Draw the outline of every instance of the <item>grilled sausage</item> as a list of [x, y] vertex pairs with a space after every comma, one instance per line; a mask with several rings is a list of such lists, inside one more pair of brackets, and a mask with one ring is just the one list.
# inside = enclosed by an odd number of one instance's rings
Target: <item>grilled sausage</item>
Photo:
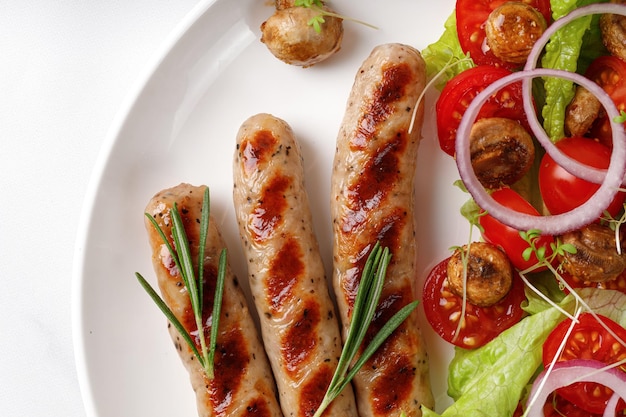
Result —
[[[413, 130], [409, 129], [418, 97], [425, 87], [425, 64], [419, 52], [411, 47], [399, 44], [384, 44], [376, 47], [357, 72], [338, 136], [331, 183], [331, 213], [333, 225], [333, 254], [334, 262], [333, 283], [343, 325], [344, 338], [350, 322], [350, 317], [364, 264], [375, 242], [380, 241], [382, 246], [390, 249], [392, 256], [377, 313], [364, 343], [375, 334], [391, 316], [414, 299], [415, 265], [417, 255], [414, 222], [414, 182], [417, 152], [423, 119], [423, 106], [419, 105]], [[402, 410], [409, 416], [421, 416], [420, 405], [434, 406], [430, 385], [427, 355], [415, 312], [395, 331], [357, 374], [354, 379], [355, 393], [360, 416], [397, 416]]]
[[[243, 123], [237, 136], [237, 148], [234, 160], [234, 201], [243, 248], [247, 259], [251, 290], [260, 317], [263, 340], [278, 386], [280, 402], [285, 416], [312, 416], [321, 402], [337, 364], [341, 351], [341, 336], [316, 238], [313, 231], [312, 218], [303, 181], [304, 175], [300, 148], [289, 125], [282, 120], [267, 114], [257, 114]], [[356, 406], [351, 386], [347, 387], [326, 412], [324, 416], [356, 416]]]
[[[191, 384], [196, 394], [198, 413], [200, 417], [226, 416], [267, 416], [278, 417], [282, 416], [276, 395], [275, 385], [269, 364], [253, 321], [247, 306], [245, 297], [229, 265], [226, 272], [215, 358], [215, 377], [209, 380], [189, 347], [171, 323], [168, 329], [177, 350], [190, 375]], [[197, 187], [187, 184], [181, 184], [175, 187], [161, 191], [152, 198], [146, 208], [146, 212], [153, 216], [170, 239], [172, 225], [170, 212], [176, 202], [184, 224], [195, 266], [198, 255], [201, 211], [205, 187]], [[165, 302], [192, 336], [197, 329], [188, 294], [181, 276], [160, 236], [147, 218], [146, 225], [152, 253], [152, 260], [160, 291]], [[204, 277], [204, 310], [205, 335], [209, 336], [211, 329], [213, 301], [220, 253], [225, 246], [215, 221], [211, 217], [205, 250]]]

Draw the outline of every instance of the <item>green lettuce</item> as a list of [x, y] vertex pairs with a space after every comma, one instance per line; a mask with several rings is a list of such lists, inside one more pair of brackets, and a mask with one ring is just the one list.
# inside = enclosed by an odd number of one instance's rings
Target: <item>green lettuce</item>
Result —
[[448, 18], [444, 25], [444, 31], [441, 37], [435, 43], [431, 44], [421, 51], [426, 64], [426, 72], [429, 79], [438, 75], [438, 79], [435, 85], [438, 89], [442, 89], [445, 84], [456, 75], [474, 66], [473, 62], [463, 52], [459, 42], [456, 26], [456, 17], [454, 11]]
[[[545, 54], [541, 61], [541, 66], [545, 68], [560, 69], [575, 72], [583, 73], [590, 61], [604, 52], [598, 22], [599, 16], [586, 16], [578, 19], [558, 30], [546, 45]], [[545, 96], [545, 103], [542, 109], [542, 113], [544, 128], [553, 142], [565, 137], [564, 127], [565, 111], [568, 104], [574, 96], [575, 87], [571, 81], [553, 78], [546, 78], [544, 82]], [[593, 3], [605, 2], [602, 0], [553, 0], [551, 3], [553, 19], [559, 19], [575, 9]]]
[[[606, 53], [601, 37], [598, 23], [599, 15], [580, 18], [558, 31], [548, 43], [540, 65], [546, 68], [560, 69], [583, 73], [591, 61], [598, 56]], [[439, 39], [422, 50], [422, 54], [425, 60], [428, 79], [438, 76], [435, 86], [440, 90], [456, 75], [475, 65], [468, 55], [464, 54], [459, 42], [456, 26], [456, 16], [454, 11], [445, 22], [443, 33]], [[541, 115], [545, 129], [554, 142], [565, 136], [563, 127], [566, 107], [573, 97], [575, 88], [571, 81], [550, 78], [546, 79], [542, 90], [536, 94], [541, 95], [539, 102], [543, 103]], [[575, 9], [593, 3], [605, 2], [608, 0], [552, 0], [551, 5], [553, 19], [559, 19]]]
[[[449, 369], [449, 395], [456, 401], [440, 415], [443, 417], [494, 416], [508, 416], [512, 415], [527, 384], [541, 364], [541, 346], [554, 326], [563, 319], [562, 313], [556, 309], [549, 309], [540, 313], [527, 317], [481, 348], [469, 351], [458, 349]], [[439, 416], [434, 411], [423, 409], [423, 417]]]
[[[528, 309], [535, 312], [507, 330], [483, 347], [473, 350], [456, 349], [455, 356], [449, 367], [448, 394], [456, 401], [440, 415], [431, 410], [423, 408], [423, 417], [511, 416], [532, 379], [541, 368], [542, 345], [554, 327], [565, 318], [561, 311], [530, 292]], [[579, 294], [586, 304], [597, 313], [604, 315], [626, 327], [626, 295], [618, 291], [587, 288], [580, 290]], [[572, 315], [579, 305], [573, 295], [568, 295], [558, 305]]]

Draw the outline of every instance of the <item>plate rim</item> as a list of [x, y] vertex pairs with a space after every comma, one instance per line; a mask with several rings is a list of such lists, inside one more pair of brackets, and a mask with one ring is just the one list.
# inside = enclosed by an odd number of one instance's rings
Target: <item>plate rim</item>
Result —
[[[226, 4], [230, 0], [198, 0], [198, 4], [173, 30], [146, 66], [145, 71], [140, 73], [136, 83], [131, 84], [128, 95], [122, 104], [103, 143], [93, 170], [83, 204], [77, 236], [75, 249], [72, 294], [71, 314], [74, 346], [75, 361], [84, 408], [89, 417], [95, 417], [105, 414], [99, 391], [95, 389], [99, 383], [93, 370], [92, 357], [90, 350], [92, 345], [90, 336], [92, 329], [88, 327], [89, 322], [87, 302], [88, 288], [95, 281], [85, 276], [90, 267], [91, 245], [96, 231], [94, 214], [102, 193], [101, 187], [106, 186], [107, 177], [119, 145], [124, 142], [124, 134], [133, 121], [139, 105], [163, 67], [171, 63], [170, 56], [180, 52], [188, 33], [198, 26], [198, 21], [209, 16], [209, 11], [212, 7]], [[415, 39], [410, 38], [404, 41], [415, 46]], [[235, 0], [235, 4], [247, 2], [252, 0]], [[375, 44], [382, 42], [377, 40]], [[351, 73], [351, 79], [355, 75]]]
[[88, 417], [98, 416], [93, 394], [92, 386], [86, 366], [87, 362], [84, 346], [85, 342], [83, 329], [84, 325], [83, 317], [81, 313], [83, 308], [83, 271], [85, 267], [85, 248], [89, 239], [93, 215], [93, 209], [106, 168], [111, 156], [113, 149], [139, 100], [157, 71], [170, 53], [178, 46], [185, 35], [198, 20], [209, 11], [218, 0], [199, 0], [172, 29], [150, 57], [147, 64], [143, 66], [135, 80], [131, 84], [129, 92], [125, 95], [105, 135], [99, 150], [88, 182], [80, 211], [78, 225], [74, 241], [74, 247], [71, 280], [71, 328], [74, 362], [80, 393], [83, 403], [83, 409]]

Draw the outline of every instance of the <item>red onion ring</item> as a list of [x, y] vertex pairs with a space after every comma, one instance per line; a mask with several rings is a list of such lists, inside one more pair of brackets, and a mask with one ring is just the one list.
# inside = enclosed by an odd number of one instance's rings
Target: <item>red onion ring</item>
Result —
[[607, 403], [607, 405], [603, 414], [603, 417], [615, 417], [617, 406], [620, 399], [620, 397], [618, 394], [614, 393], [611, 397]]
[[[538, 141], [555, 162], [571, 174], [577, 177], [596, 184], [601, 184], [606, 174], [606, 170], [588, 166], [573, 159], [558, 150], [548, 136], [537, 119], [532, 103], [528, 98], [532, 96], [532, 85], [530, 79], [523, 79], [522, 84], [522, 91], [525, 99], [524, 107], [529, 119], [530, 127]], [[622, 4], [600, 3], [582, 7], [574, 10], [567, 15], [553, 22], [536, 42], [530, 52], [524, 70], [534, 70], [537, 66], [540, 55], [554, 33], [577, 18], [595, 14], [614, 14], [626, 16], [626, 6]], [[613, 136], [613, 143], [624, 141], [624, 127], [622, 123], [614, 123], [613, 116], [609, 116]]]
[[550, 394], [557, 389], [571, 384], [573, 382], [594, 382], [605, 386], [613, 390], [614, 394], [607, 405], [603, 416], [615, 416], [616, 406], [620, 397], [626, 400], [626, 373], [614, 368], [603, 369], [608, 365], [596, 360], [575, 359], [555, 363], [551, 370], [545, 370], [538, 376], [533, 384], [527, 403], [527, 416], [532, 417], [543, 417], [543, 407]]
[[[491, 197], [479, 182], [472, 167], [469, 146], [470, 131], [483, 104], [498, 90], [517, 81], [547, 76], [564, 78], [584, 86], [597, 96], [611, 118], [619, 114], [615, 105], [606, 92], [590, 80], [578, 74], [560, 70], [537, 68], [539, 69], [525, 70], [508, 75], [492, 83], [476, 96], [464, 114], [457, 131], [456, 144], [456, 162], [461, 179], [479, 207], [487, 211], [500, 222], [520, 230], [539, 229], [543, 234], [557, 235], [586, 226], [600, 217], [613, 199], [619, 188], [626, 172], [626, 144], [623, 130], [613, 129], [614, 144], [609, 166], [598, 190], [583, 204], [573, 210], [562, 214], [547, 216], [536, 216], [517, 212], [498, 203]], [[533, 110], [531, 119], [537, 119]]]

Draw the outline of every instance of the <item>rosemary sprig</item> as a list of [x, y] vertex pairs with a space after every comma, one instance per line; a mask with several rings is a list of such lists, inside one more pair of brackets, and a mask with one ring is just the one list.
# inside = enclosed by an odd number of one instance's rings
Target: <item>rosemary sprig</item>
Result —
[[[196, 277], [188, 239], [181, 216], [175, 202], [170, 212], [173, 226], [172, 231], [174, 246], [170, 243], [161, 227], [149, 213], [145, 214], [157, 231], [167, 248], [182, 278], [189, 297], [197, 328], [201, 351], [198, 350], [191, 336], [164, 301], [144, 278], [140, 273], [135, 274], [141, 285], [170, 322], [181, 335], [196, 357], [204, 370], [207, 377], [212, 380], [214, 373], [214, 360], [226, 268], [226, 249], [222, 250], [220, 254], [217, 279], [214, 297], [211, 331], [208, 344], [204, 330], [203, 315], [203, 297], [204, 291], [203, 278], [204, 254], [208, 232], [210, 213], [209, 189], [206, 187], [203, 199], [198, 260], [198, 272]], [[174, 247], [178, 248], [177, 252]]]
[[321, 25], [325, 23], [324, 16], [328, 16], [351, 21], [367, 26], [373, 29], [378, 29], [377, 27], [362, 21], [344, 16], [325, 9], [324, 8], [324, 3], [320, 0], [295, 0], [294, 5], [296, 7], [310, 8], [311, 9], [318, 12], [318, 14], [312, 17], [307, 23], [310, 27], [311, 25], [317, 33], [321, 33]]
[[411, 313], [417, 306], [417, 301], [412, 302], [401, 309], [390, 318], [363, 351], [359, 358], [354, 362], [356, 356], [375, 313], [385, 280], [386, 271], [391, 258], [388, 248], [381, 248], [380, 244], [376, 243], [367, 260], [362, 275], [352, 313], [352, 320], [349, 327], [345, 343], [332, 379], [324, 397], [314, 416], [319, 417], [336, 397], [340, 394], [358, 371], [380, 346]]

